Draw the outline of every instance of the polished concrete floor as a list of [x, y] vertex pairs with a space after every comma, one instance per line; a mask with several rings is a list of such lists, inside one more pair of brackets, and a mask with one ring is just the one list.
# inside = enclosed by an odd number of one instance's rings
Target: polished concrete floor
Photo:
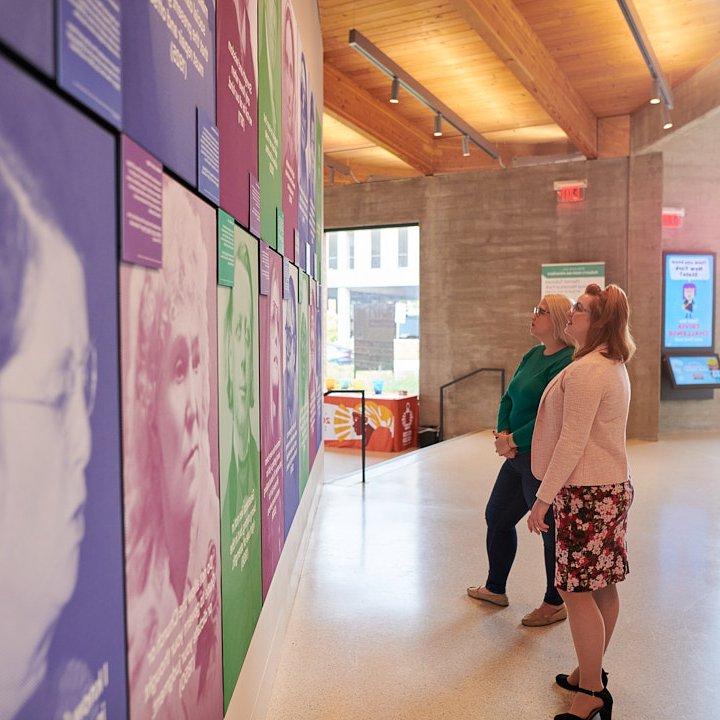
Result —
[[[324, 474], [326, 482], [334, 481], [359, 471], [361, 467], [361, 456], [360, 449], [350, 448], [335, 448], [325, 447], [324, 458]], [[376, 452], [366, 451], [366, 469], [383, 462], [396, 459], [409, 451], [398, 453]]]
[[[324, 487], [273, 692], [268, 720], [480, 720], [525, 718], [543, 720], [567, 709], [570, 695], [552, 684], [555, 673], [573, 669], [574, 656], [567, 622], [543, 629], [526, 629], [519, 624], [523, 614], [540, 603], [543, 579], [541, 541], [520, 525], [518, 554], [508, 588], [510, 607], [501, 610], [467, 598], [466, 585], [484, 582], [486, 569], [483, 509], [499, 464], [487, 432], [442, 443], [370, 469], [364, 489], [353, 476], [329, 483]], [[617, 632], [605, 662], [616, 703], [614, 720], [709, 720], [720, 717], [720, 435], [669, 438], [658, 443], [632, 443], [631, 456], [636, 495], [629, 526], [631, 575], [620, 587], [622, 606]]]

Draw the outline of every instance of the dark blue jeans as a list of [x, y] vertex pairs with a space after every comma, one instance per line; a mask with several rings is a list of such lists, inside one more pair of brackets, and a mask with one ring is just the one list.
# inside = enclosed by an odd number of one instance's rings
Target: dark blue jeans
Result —
[[[487, 536], [487, 551], [489, 563], [489, 571], [485, 587], [493, 593], [506, 593], [506, 582], [516, 555], [517, 545], [516, 525], [529, 511], [535, 501], [540, 482], [533, 475], [531, 469], [530, 452], [526, 452], [505, 461], [500, 470], [486, 508], [485, 515], [488, 527]], [[559, 605], [563, 602], [555, 586], [555, 531], [553, 511], [550, 507], [545, 519], [549, 527], [548, 531], [542, 534], [547, 585], [544, 602], [554, 605]]]

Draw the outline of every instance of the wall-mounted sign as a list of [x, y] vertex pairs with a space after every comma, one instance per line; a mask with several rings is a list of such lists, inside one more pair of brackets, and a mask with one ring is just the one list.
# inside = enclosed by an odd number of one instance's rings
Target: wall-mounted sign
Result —
[[541, 270], [541, 297], [550, 294], [563, 294], [575, 301], [583, 293], [587, 285], [594, 283], [602, 287], [605, 283], [605, 262], [600, 262], [580, 263], [543, 264]]
[[584, 201], [587, 185], [587, 180], [570, 180], [568, 181], [554, 181], [554, 189], [556, 193], [558, 203], [570, 203]]
[[663, 345], [665, 349], [673, 349], [686, 348], [691, 349], [712, 348], [714, 344], [714, 303], [715, 253], [664, 253], [664, 300]]

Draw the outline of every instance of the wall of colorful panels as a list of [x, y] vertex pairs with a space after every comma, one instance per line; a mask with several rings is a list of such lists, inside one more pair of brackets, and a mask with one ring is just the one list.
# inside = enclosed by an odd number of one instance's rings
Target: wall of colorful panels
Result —
[[39, 718], [221, 720], [229, 703], [316, 456], [320, 358], [321, 153], [322, 57], [317, 9], [309, 0], [39, 0], [30, 4], [0, 0], [0, 573], [4, 579], [0, 597], [0, 719], [35, 720]]

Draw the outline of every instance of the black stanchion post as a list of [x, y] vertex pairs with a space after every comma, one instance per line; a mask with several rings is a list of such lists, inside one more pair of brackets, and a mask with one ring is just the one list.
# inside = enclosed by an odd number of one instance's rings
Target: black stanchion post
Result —
[[362, 465], [362, 483], [365, 484], [366, 455], [366, 414], [365, 395], [365, 391], [361, 390], [361, 395], [362, 429], [361, 449]]
[[346, 390], [329, 390], [324, 393], [324, 397], [333, 394], [361, 394], [361, 419], [362, 423], [361, 444], [362, 478], [362, 483], [365, 484], [366, 456], [366, 451], [365, 447], [366, 443], [366, 415], [365, 390], [354, 390], [348, 389]]

